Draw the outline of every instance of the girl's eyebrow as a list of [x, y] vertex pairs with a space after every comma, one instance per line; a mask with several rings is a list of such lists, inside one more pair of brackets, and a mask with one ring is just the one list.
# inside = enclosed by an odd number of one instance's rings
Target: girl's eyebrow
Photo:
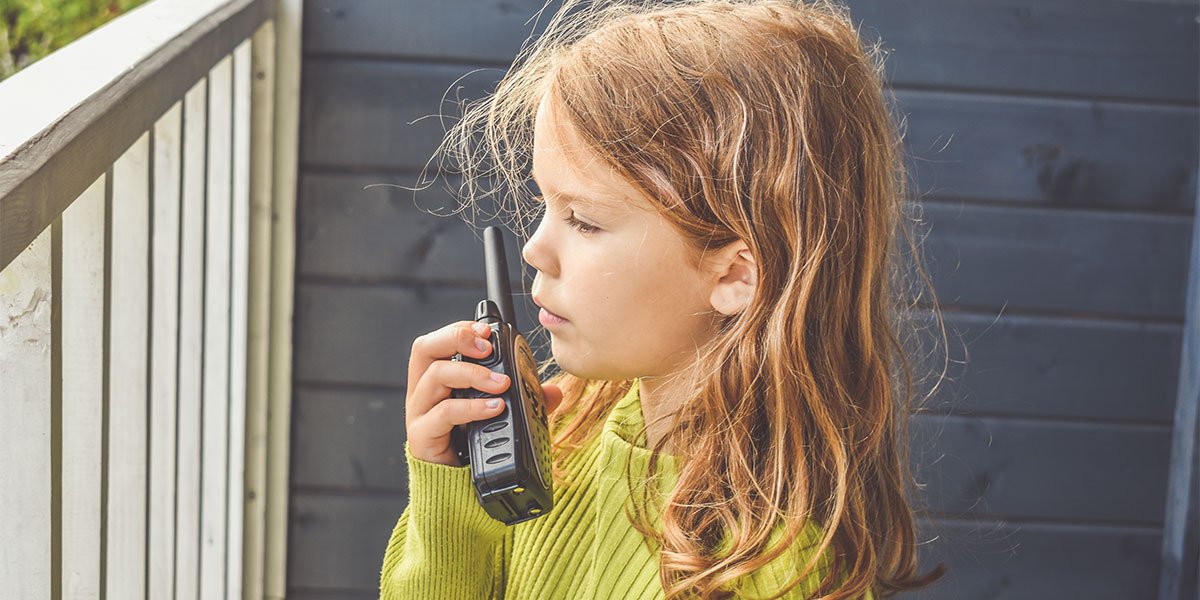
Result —
[[[593, 206], [601, 209], [614, 210], [619, 210], [623, 206], [619, 203], [601, 199], [588, 199], [561, 192], [548, 192], [543, 189], [544, 195], [551, 195], [555, 197], [563, 199], [568, 205], [579, 204], [589, 206]], [[536, 176], [531, 173], [531, 177], [540, 190], [542, 186], [537, 182]]]

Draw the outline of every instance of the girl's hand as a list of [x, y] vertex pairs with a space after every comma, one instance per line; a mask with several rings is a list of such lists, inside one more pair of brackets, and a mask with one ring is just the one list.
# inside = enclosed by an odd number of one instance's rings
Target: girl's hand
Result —
[[[486, 367], [465, 361], [450, 360], [456, 352], [470, 358], [479, 359], [490, 355], [493, 349], [489, 340], [491, 328], [475, 321], [459, 321], [416, 338], [413, 343], [409, 366], [406, 400], [406, 426], [409, 449], [415, 459], [450, 466], [462, 466], [450, 443], [450, 432], [454, 426], [494, 417], [502, 412], [504, 401], [499, 398], [450, 398], [453, 389], [474, 388], [486, 394], [500, 394], [509, 388], [511, 382], [508, 376], [495, 373]], [[562, 392], [556, 385], [547, 385], [542, 388], [549, 413], [561, 402]], [[495, 400], [497, 405], [490, 407], [486, 404], [490, 400]]]

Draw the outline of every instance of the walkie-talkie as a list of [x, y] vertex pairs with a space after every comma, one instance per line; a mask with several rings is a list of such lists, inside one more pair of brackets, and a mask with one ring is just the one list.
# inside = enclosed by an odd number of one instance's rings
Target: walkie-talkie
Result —
[[455, 354], [452, 360], [477, 363], [510, 377], [510, 386], [500, 395], [486, 394], [473, 388], [453, 390], [452, 398], [500, 397], [506, 405], [496, 417], [455, 426], [451, 432], [451, 444], [463, 464], [469, 464], [478, 501], [490, 516], [509, 525], [536, 518], [553, 509], [550, 441], [543, 393], [535, 361], [529, 345], [517, 328], [511, 295], [502, 231], [494, 225], [484, 228], [485, 266], [488, 298], [478, 303], [474, 319], [491, 327], [492, 353], [481, 359]]

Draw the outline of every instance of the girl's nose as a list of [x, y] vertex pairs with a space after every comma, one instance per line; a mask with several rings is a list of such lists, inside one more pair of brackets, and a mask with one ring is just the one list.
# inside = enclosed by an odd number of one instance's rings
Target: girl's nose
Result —
[[539, 224], [538, 228], [524, 245], [521, 252], [522, 258], [537, 271], [552, 275], [553, 262], [549, 254], [543, 246], [545, 235], [544, 227], [545, 218]]
[[536, 234], [528, 240], [523, 247], [521, 253], [523, 259], [536, 270], [542, 271], [541, 260], [539, 256], [539, 250], [535, 242], [537, 238]]

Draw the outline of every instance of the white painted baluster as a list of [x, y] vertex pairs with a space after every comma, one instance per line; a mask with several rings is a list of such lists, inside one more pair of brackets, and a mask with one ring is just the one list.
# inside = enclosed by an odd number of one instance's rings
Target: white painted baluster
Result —
[[149, 237], [149, 169], [150, 135], [146, 132], [112, 166], [111, 246], [109, 360], [109, 399], [107, 537], [106, 585], [108, 598], [136, 598], [145, 596], [146, 558], [147, 424], [148, 299], [150, 242]]
[[149, 598], [171, 598], [174, 579], [176, 460], [177, 366], [179, 331], [178, 310], [179, 280], [181, 143], [182, 102], [177, 102], [154, 126], [152, 198], [153, 215], [150, 365], [151, 372], [150, 395], [149, 544], [147, 561]]
[[62, 348], [62, 593], [64, 598], [98, 598], [100, 593], [103, 451], [102, 443], [104, 348], [104, 284], [106, 176], [101, 176], [63, 212], [61, 332]]
[[185, 96], [184, 106], [183, 167], [181, 230], [182, 239], [180, 281], [178, 445], [176, 512], [176, 550], [175, 554], [176, 598], [182, 600], [197, 598], [199, 589], [200, 506], [201, 353], [203, 316], [203, 298], [205, 147], [207, 113], [206, 80], [201, 80]]
[[51, 444], [57, 441], [51, 434], [52, 402], [51, 328], [52, 294], [51, 248], [53, 228], [46, 228], [31, 245], [0, 273], [0, 456], [6, 457], [0, 463], [0, 534], [0, 590], [20, 590], [23, 598], [47, 600], [51, 597]]
[[250, 177], [250, 129], [251, 41], [246, 40], [236, 48], [233, 54], [233, 150], [231, 154], [233, 183], [231, 299], [229, 417], [229, 469], [226, 598], [242, 598], [243, 501], [244, 484], [247, 335]]
[[200, 598], [223, 598], [225, 583], [226, 512], [228, 472], [229, 346], [231, 157], [232, 59], [227, 56], [215, 65], [209, 74], [208, 157], [204, 322], [202, 479], [201, 498]]

